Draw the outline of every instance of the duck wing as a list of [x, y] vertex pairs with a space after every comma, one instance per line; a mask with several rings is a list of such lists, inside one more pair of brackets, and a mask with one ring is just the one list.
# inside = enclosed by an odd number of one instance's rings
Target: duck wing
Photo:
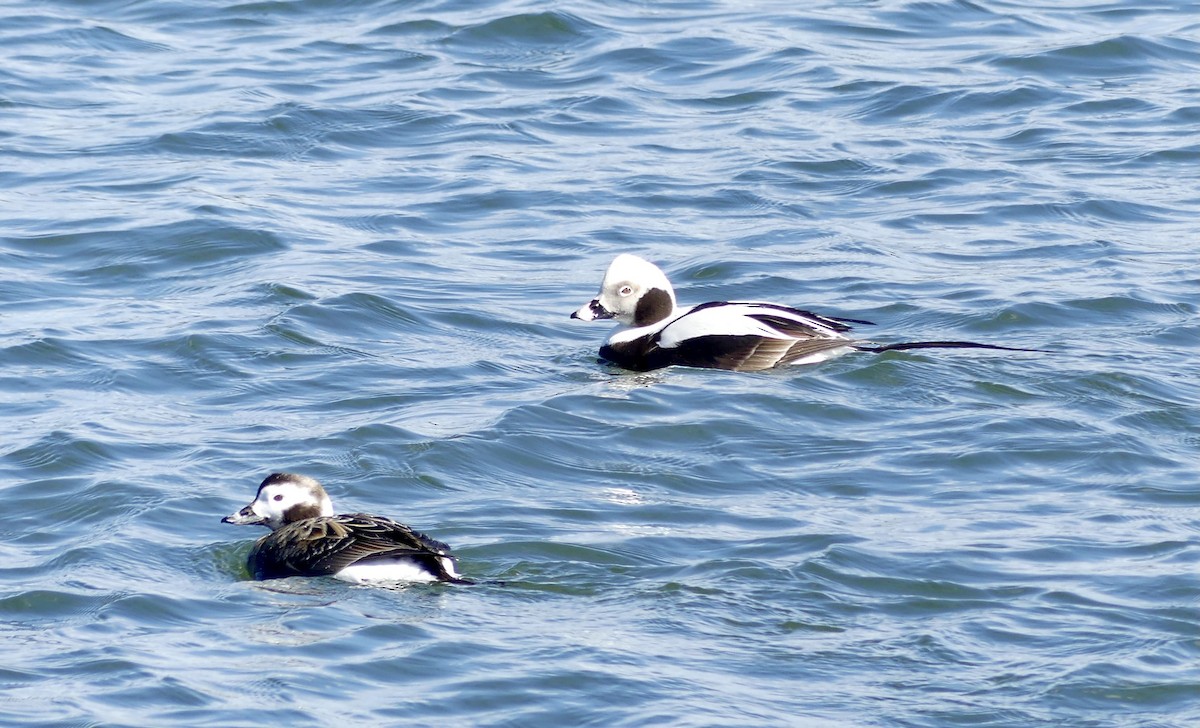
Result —
[[845, 339], [812, 339], [802, 340], [764, 337], [753, 335], [731, 336], [719, 336], [713, 335], [686, 340], [673, 349], [673, 363], [689, 366], [740, 371], [759, 371], [796, 362], [827, 352], [852, 346], [852, 341]]
[[658, 345], [669, 352], [673, 363], [700, 367], [747, 371], [757, 371], [799, 361], [822, 353], [849, 346], [852, 342], [842, 333], [851, 329], [846, 320], [835, 319], [776, 304], [737, 302], [713, 302], [690, 309], [663, 328], [658, 337]]
[[865, 320], [830, 316], [778, 304], [748, 302], [739, 304], [750, 308], [746, 315], [788, 333], [795, 331], [794, 335], [810, 335], [814, 332], [821, 336], [826, 330], [838, 333], [850, 332], [857, 325], [875, 326], [873, 322]]
[[711, 336], [756, 336], [770, 338], [814, 339], [845, 339], [844, 333], [852, 328], [844, 320], [834, 319], [776, 304], [737, 302], [711, 302], [694, 307], [670, 322], [662, 329], [659, 337], [662, 347], [671, 348], [689, 339]]

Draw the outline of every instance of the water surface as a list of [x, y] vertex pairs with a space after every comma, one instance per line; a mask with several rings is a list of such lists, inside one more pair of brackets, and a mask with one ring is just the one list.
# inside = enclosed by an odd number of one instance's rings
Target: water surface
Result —
[[[0, 12], [0, 448], [0, 565], [0, 723], [37, 725], [455, 724], [459, 725], [1190, 726], [1200, 722], [1200, 411], [1197, 244], [1200, 234], [1200, 4], [1112, 2], [592, 2], [262, 2], [13, 2]], [[674, 369], [635, 376], [596, 363], [605, 327], [568, 320], [620, 251], [661, 263], [686, 304], [717, 299], [768, 299], [874, 322], [873, 340], [967, 339], [1052, 350], [1046, 355], [958, 351], [851, 355], [819, 366], [756, 374]], [[322, 479], [340, 508], [393, 515], [453, 545], [475, 587], [360, 588], [325, 579], [248, 582], [243, 561], [256, 532], [220, 524], [269, 472], [286, 468]]]

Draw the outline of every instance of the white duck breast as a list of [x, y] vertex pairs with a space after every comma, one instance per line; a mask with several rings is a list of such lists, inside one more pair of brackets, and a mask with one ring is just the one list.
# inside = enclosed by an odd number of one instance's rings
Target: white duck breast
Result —
[[712, 302], [685, 309], [677, 309], [673, 290], [665, 275], [654, 264], [632, 255], [623, 254], [614, 259], [605, 276], [598, 296], [573, 313], [571, 317], [586, 320], [612, 319], [620, 323], [600, 350], [601, 357], [626, 369], [645, 371], [673, 365], [753, 371], [789, 364], [817, 363], [854, 350], [876, 352], [923, 348], [977, 348], [1032, 351], [963, 341], [912, 342], [873, 347], [847, 337], [852, 324], [873, 325], [868, 321], [831, 317], [777, 304], [750, 302]]
[[272, 531], [257, 541], [248, 555], [247, 566], [257, 580], [297, 576], [329, 576], [357, 583], [412, 581], [470, 583], [458, 575], [448, 546], [391, 519], [367, 514], [348, 514], [334, 515], [330, 499], [316, 480], [297, 474], [275, 473], [263, 480], [254, 502], [221, 520], [238, 525], [265, 525]]

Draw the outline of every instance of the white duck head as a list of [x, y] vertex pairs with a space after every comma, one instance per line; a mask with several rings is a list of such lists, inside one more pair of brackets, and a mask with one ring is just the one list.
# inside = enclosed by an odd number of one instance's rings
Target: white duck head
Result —
[[616, 257], [610, 265], [604, 277], [598, 296], [572, 313], [570, 317], [586, 321], [612, 319], [624, 325], [639, 327], [655, 324], [671, 316], [675, 310], [676, 302], [672, 287], [665, 275], [656, 265], [632, 254], [621, 254]]
[[288, 473], [274, 473], [265, 478], [260, 485], [255, 500], [235, 513], [223, 518], [222, 522], [238, 525], [264, 525], [275, 530], [287, 524], [310, 518], [334, 515], [331, 500], [317, 480], [307, 476]]

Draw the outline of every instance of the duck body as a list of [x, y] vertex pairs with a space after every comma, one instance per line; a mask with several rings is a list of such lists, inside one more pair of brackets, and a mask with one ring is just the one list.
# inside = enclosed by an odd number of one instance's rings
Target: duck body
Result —
[[389, 518], [361, 513], [334, 515], [330, 498], [317, 481], [306, 476], [276, 472], [263, 481], [253, 502], [222, 520], [236, 525], [265, 525], [273, 530], [255, 543], [247, 557], [247, 566], [254, 578], [262, 580], [298, 576], [330, 576], [355, 583], [430, 582], [471, 583], [458, 575], [448, 546]]
[[776, 304], [751, 302], [711, 302], [678, 311], [661, 322], [640, 327], [621, 327], [613, 333], [599, 351], [600, 357], [625, 369], [647, 371], [673, 365], [745, 371], [757, 371], [789, 364], [818, 363], [853, 350], [853, 342], [845, 334], [851, 327], [843, 321]]
[[384, 517], [365, 514], [341, 514], [332, 516], [312, 518], [290, 523], [260, 538], [248, 554], [247, 566], [255, 578], [262, 580], [295, 576], [330, 576], [358, 583], [393, 581], [460, 581], [454, 569], [448, 546], [413, 530], [405, 525]]

